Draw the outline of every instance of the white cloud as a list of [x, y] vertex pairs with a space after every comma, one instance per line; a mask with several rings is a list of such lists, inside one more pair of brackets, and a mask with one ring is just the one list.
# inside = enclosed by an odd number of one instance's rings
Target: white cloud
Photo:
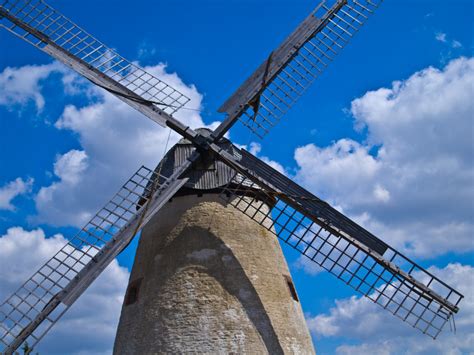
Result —
[[33, 101], [37, 110], [40, 111], [44, 108], [45, 100], [41, 93], [42, 81], [49, 77], [54, 72], [64, 72], [64, 67], [55, 61], [54, 63], [43, 65], [28, 65], [18, 68], [7, 67], [0, 74], [0, 105], [4, 105], [10, 108], [17, 105], [24, 106]]
[[87, 156], [85, 152], [76, 150], [72, 150], [58, 158], [54, 165], [54, 171], [55, 175], [59, 177], [63, 181], [69, 184], [77, 184], [80, 179], [81, 175], [87, 168]]
[[[451, 333], [448, 324], [436, 341], [407, 325], [384, 309], [374, 304], [366, 298], [354, 297], [335, 301], [335, 306], [326, 313], [308, 319], [308, 324], [312, 333], [319, 339], [330, 337], [337, 338], [341, 344], [337, 349], [337, 353], [344, 354], [366, 354], [370, 353], [393, 354], [409, 353], [414, 354], [431, 354], [435, 353], [452, 354], [468, 353], [474, 349], [474, 335], [472, 331], [474, 324], [474, 295], [472, 287], [474, 280], [474, 267], [456, 263], [448, 265], [441, 269], [432, 267], [428, 270], [441, 279], [449, 281], [451, 285], [467, 297], [460, 304], [460, 312], [456, 317], [457, 334]], [[354, 344], [350, 341], [351, 345], [343, 343], [353, 339], [360, 340], [359, 344]]]
[[342, 139], [326, 147], [319, 147], [313, 144], [298, 148], [294, 153], [299, 168], [295, 179], [306, 187], [356, 219], [376, 235], [411, 255], [422, 257], [431, 257], [451, 251], [464, 252], [474, 250], [474, 245], [472, 241], [474, 208], [474, 171], [472, 118], [474, 114], [474, 103], [472, 99], [474, 76], [474, 59], [460, 58], [451, 62], [441, 70], [430, 67], [414, 74], [406, 80], [394, 82], [391, 88], [383, 88], [369, 92], [352, 102], [351, 108], [358, 130], [367, 130], [367, 141], [363, 144], [347, 139]]
[[[91, 218], [92, 212], [83, 206], [79, 205], [75, 195], [70, 194], [83, 180], [86, 171], [88, 167], [88, 159], [87, 155], [84, 151], [72, 150], [58, 157], [54, 165], [54, 173], [59, 180], [46, 187], [42, 187], [38, 192], [35, 198], [36, 208], [39, 214], [31, 218], [34, 221], [50, 221], [50, 224], [61, 224], [62, 225], [73, 224], [78, 220], [85, 222]], [[71, 216], [71, 210], [76, 214]], [[62, 221], [59, 223], [53, 221]]]
[[[76, 354], [85, 353], [90, 354], [111, 353], [122, 302], [129, 275], [126, 269], [119, 266], [115, 259], [104, 272], [72, 307], [46, 336], [35, 350], [42, 354]], [[66, 243], [66, 239], [59, 234], [46, 238], [44, 231], [40, 229], [28, 231], [20, 227], [9, 228], [6, 234], [0, 237], [0, 300], [4, 299], [13, 292], [45, 262]]]
[[[54, 170], [60, 181], [41, 189], [36, 198], [37, 216], [33, 217], [34, 221], [57, 225], [72, 225], [79, 226], [85, 223], [138, 168], [143, 164], [153, 169], [163, 155], [168, 136], [169, 130], [161, 127], [110, 94], [101, 89], [89, 85], [75, 86], [72, 91], [86, 95], [90, 103], [83, 106], [67, 105], [55, 125], [57, 129], [73, 131], [77, 136], [82, 149], [82, 155], [66, 153], [56, 164]], [[192, 99], [187, 106], [193, 110], [182, 109], [175, 114], [176, 118], [193, 128], [205, 126], [199, 112], [202, 104], [202, 96], [194, 85], [186, 85], [176, 73], [168, 73], [164, 64], [143, 68]], [[173, 132], [170, 137], [168, 149], [179, 140], [180, 136]], [[65, 81], [70, 84], [71, 79]], [[65, 164], [65, 171], [61, 164]]]
[[389, 201], [390, 197], [390, 192], [383, 187], [381, 185], [377, 184], [374, 189], [373, 193], [376, 200], [383, 202], [385, 202]]
[[7, 230], [6, 234], [0, 237], [0, 299], [4, 299], [14, 288], [19, 286], [19, 283], [24, 281], [31, 276], [32, 272], [48, 259], [67, 242], [60, 234], [55, 235], [50, 238], [46, 238], [45, 233], [40, 229], [28, 231], [20, 227], [12, 227]]
[[357, 195], [359, 199], [368, 197], [374, 199], [373, 194], [368, 193], [366, 185], [361, 184], [361, 180], [372, 184], [380, 168], [380, 163], [368, 153], [368, 148], [354, 141], [347, 139], [341, 139], [330, 146], [325, 148], [320, 148], [313, 144], [306, 145], [295, 150], [295, 158], [300, 169], [297, 175], [297, 179], [302, 182], [314, 192], [318, 195], [322, 194], [327, 195], [327, 191], [334, 188], [338, 190], [333, 192], [343, 200], [347, 194]]
[[16, 197], [29, 193], [31, 190], [34, 180], [31, 178], [24, 180], [22, 178], [18, 178], [0, 187], [0, 210], [8, 210], [12, 211], [16, 209], [12, 202]]

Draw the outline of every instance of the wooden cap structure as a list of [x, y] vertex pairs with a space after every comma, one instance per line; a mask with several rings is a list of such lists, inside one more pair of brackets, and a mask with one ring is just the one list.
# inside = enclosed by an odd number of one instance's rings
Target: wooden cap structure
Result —
[[[204, 191], [209, 191], [221, 188], [229, 183], [235, 175], [235, 171], [225, 163], [209, 154], [201, 154], [200, 159], [193, 164], [193, 168], [188, 174], [189, 180], [185, 185], [183, 190], [190, 189]], [[183, 138], [168, 151], [156, 168], [156, 171], [160, 171], [164, 176], [169, 176], [187, 161], [188, 158], [195, 152], [196, 148], [194, 144], [187, 139]], [[217, 145], [233, 155], [238, 156], [241, 152], [226, 138], [220, 138]], [[201, 128], [196, 130], [200, 135], [207, 136], [213, 132], [205, 128]]]

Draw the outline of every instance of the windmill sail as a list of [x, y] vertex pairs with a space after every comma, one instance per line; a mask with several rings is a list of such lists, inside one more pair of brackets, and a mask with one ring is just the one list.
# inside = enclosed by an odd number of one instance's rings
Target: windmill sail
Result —
[[0, 353], [11, 354], [26, 341], [34, 346], [108, 265], [127, 245], [138, 231], [187, 181], [186, 175], [200, 156], [220, 158], [236, 172], [223, 190], [223, 198], [276, 235], [313, 262], [325, 269], [376, 303], [433, 338], [437, 337], [450, 317], [458, 311], [458, 304], [464, 296], [342, 214], [249, 153], [235, 149], [232, 154], [215, 143], [239, 119], [258, 135], [263, 137], [349, 41], [383, 0], [328, 0], [329, 5], [324, 1], [261, 66], [219, 110], [228, 114], [227, 119], [209, 136], [198, 133], [170, 116], [190, 99], [105, 46], [41, 0], [0, 0], [0, 25], [63, 63], [160, 124], [169, 126], [192, 142], [197, 149], [180, 167], [167, 175], [143, 167], [131, 178], [104, 208], [99, 211], [85, 227], [0, 306]]
[[313, 262], [337, 277], [363, 295], [429, 336], [436, 338], [452, 315], [458, 312], [458, 304], [464, 296], [399, 252], [382, 241], [333, 208], [251, 154], [243, 150], [239, 161], [224, 153], [220, 156], [236, 170], [234, 177], [224, 190], [222, 197], [245, 214], [272, 232], [278, 237], [308, 258], [308, 262]]
[[186, 183], [187, 179], [177, 179], [186, 165], [179, 169], [171, 176], [164, 176], [142, 166], [122, 187], [114, 197], [82, 228], [80, 232], [49, 260], [12, 295], [0, 305], [0, 354], [11, 354], [25, 342], [34, 347], [37, 343], [109, 264], [129, 243], [142, 226]]
[[372, 13], [376, 10], [383, 0], [329, 0], [334, 5], [328, 6], [324, 0], [297, 28], [242, 85], [220, 108], [219, 112], [228, 114], [227, 118], [215, 132], [216, 137], [222, 137], [238, 119], [257, 135], [262, 138], [280, 119], [293, 105], [296, 101], [334, 59], [362, 26]]
[[190, 100], [186, 96], [135, 64], [125, 59], [96, 39], [60, 13], [41, 0], [4, 0], [0, 7], [0, 24], [9, 31], [60, 61], [91, 81], [109, 91], [119, 98], [161, 125], [165, 126], [170, 118], [167, 114], [172, 114], [186, 104]]

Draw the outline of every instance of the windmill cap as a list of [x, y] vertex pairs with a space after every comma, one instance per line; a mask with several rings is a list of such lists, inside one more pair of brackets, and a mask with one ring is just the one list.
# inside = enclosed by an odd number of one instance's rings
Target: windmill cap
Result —
[[[189, 190], [211, 190], [218, 189], [225, 186], [231, 181], [235, 174], [234, 170], [221, 161], [216, 159], [212, 155], [201, 154], [200, 159], [194, 163], [192, 169], [188, 172], [189, 180], [184, 187]], [[182, 138], [167, 152], [154, 171], [160, 171], [162, 175], [169, 176], [179, 167], [187, 161], [196, 148], [189, 140]], [[221, 138], [216, 144], [236, 157], [240, 157], [240, 150], [232, 144], [227, 138]], [[209, 137], [213, 131], [207, 128], [200, 128], [195, 131], [204, 136]]]

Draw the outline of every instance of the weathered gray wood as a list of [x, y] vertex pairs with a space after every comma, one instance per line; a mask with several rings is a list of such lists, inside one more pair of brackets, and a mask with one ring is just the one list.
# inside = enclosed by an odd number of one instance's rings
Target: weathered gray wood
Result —
[[271, 58], [266, 59], [257, 69], [217, 111], [223, 113], [233, 114], [239, 111], [239, 105], [245, 104], [250, 101], [255, 94], [260, 91], [266, 83], [262, 80], [269, 60], [270, 60], [268, 71], [268, 78], [272, 78], [279, 69], [280, 69], [305, 41], [312, 37], [320, 24], [321, 20], [315, 17], [313, 12], [289, 35], [279, 47], [272, 52]]
[[[323, 28], [328, 18], [345, 4], [348, 0], [338, 0], [321, 20], [313, 15], [323, 6], [325, 1], [322, 1], [318, 6], [285, 40], [277, 49], [273, 51], [270, 57], [263, 63], [256, 70], [218, 110], [219, 112], [228, 114], [228, 116], [222, 124], [215, 130], [214, 135], [217, 138], [222, 137], [236, 121], [242, 112], [262, 91], [267, 85], [293, 57], [304, 44]], [[262, 80], [265, 74], [266, 76], [265, 80]]]
[[82, 76], [99, 86], [107, 90], [113, 94], [118, 98], [162, 126], [167, 126], [173, 129], [186, 138], [192, 141], [196, 140], [197, 134], [190, 127], [185, 125], [152, 103], [141, 97], [123, 85], [112, 79], [87, 63], [83, 60], [73, 55], [53, 42], [48, 36], [22, 21], [17, 18], [1, 7], [0, 8], [0, 16], [3, 16], [13, 23], [45, 43], [43, 47], [35, 46], [64, 64]]

